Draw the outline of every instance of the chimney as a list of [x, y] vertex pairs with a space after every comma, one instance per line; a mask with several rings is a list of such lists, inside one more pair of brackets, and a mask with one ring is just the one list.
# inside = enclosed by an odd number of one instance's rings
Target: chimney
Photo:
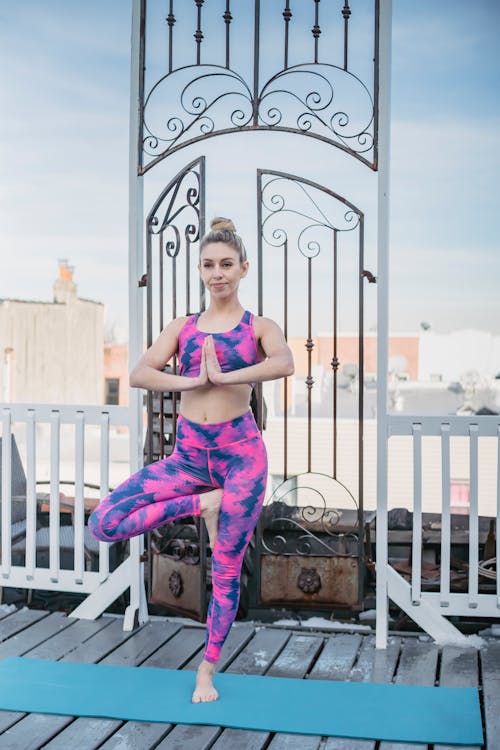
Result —
[[59, 259], [59, 278], [55, 281], [53, 289], [55, 303], [60, 303], [67, 304], [72, 300], [76, 299], [77, 293], [77, 287], [73, 280], [74, 267], [69, 265], [67, 259]]

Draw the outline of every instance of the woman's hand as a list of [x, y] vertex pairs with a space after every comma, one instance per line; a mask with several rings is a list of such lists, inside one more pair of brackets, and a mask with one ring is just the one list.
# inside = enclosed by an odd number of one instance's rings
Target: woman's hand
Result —
[[224, 375], [222, 372], [216, 353], [214, 341], [212, 336], [207, 336], [203, 344], [202, 359], [205, 359], [207, 376], [209, 381], [215, 385], [219, 385], [223, 384]]
[[204, 342], [201, 354], [200, 372], [196, 379], [196, 388], [200, 388], [205, 386], [210, 383], [207, 370], [207, 365], [205, 353], [205, 342]]

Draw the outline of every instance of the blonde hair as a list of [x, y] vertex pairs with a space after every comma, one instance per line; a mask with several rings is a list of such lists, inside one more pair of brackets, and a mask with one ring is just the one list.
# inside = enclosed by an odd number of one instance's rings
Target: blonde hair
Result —
[[247, 260], [246, 250], [241, 238], [236, 232], [236, 228], [232, 220], [224, 217], [215, 217], [210, 224], [210, 231], [204, 235], [200, 243], [200, 256], [204, 247], [210, 243], [222, 242], [227, 244], [238, 253], [241, 264]]

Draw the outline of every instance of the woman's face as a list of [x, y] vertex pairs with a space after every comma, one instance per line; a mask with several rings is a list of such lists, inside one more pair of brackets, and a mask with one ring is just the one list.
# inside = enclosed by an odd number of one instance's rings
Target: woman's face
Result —
[[222, 242], [208, 243], [203, 249], [200, 258], [199, 269], [203, 283], [214, 297], [227, 297], [237, 291], [240, 279], [246, 276], [248, 269], [249, 261], [240, 262], [239, 253], [229, 245]]

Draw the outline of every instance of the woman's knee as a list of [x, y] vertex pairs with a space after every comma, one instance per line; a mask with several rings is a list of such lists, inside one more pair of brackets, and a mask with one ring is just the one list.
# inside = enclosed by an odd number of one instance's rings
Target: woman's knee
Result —
[[104, 516], [104, 509], [101, 505], [96, 508], [89, 517], [87, 525], [93, 537], [99, 541], [109, 542], [114, 541], [112, 529], [107, 529], [103, 528]]

